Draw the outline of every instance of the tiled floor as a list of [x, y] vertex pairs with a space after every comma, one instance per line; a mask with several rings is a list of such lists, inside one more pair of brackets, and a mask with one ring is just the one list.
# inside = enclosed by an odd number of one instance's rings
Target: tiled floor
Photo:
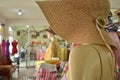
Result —
[[26, 62], [24, 61], [20, 63], [19, 74], [18, 73], [16, 70], [13, 74], [12, 80], [25, 80], [22, 78], [25, 78], [27, 76], [33, 76], [35, 74], [34, 61], [30, 61], [30, 65], [27, 69], [26, 66]]

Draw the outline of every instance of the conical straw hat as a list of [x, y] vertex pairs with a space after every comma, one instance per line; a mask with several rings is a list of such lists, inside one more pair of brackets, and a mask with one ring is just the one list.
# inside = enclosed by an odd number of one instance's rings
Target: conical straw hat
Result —
[[[103, 37], [104, 35], [105, 41], [101, 38], [100, 32], [98, 30], [96, 26], [97, 21], [99, 22], [99, 17], [105, 20], [106, 20], [110, 10], [110, 5], [108, 0], [55, 0], [53, 1], [37, 1], [37, 3], [43, 12], [49, 23], [52, 30], [57, 34], [66, 40], [70, 42], [82, 44], [84, 43], [87, 44], [102, 44], [106, 43], [110, 45], [113, 48], [115, 48], [115, 45], [109, 37], [104, 29], [105, 24], [104, 23], [103, 27], [100, 27]], [[98, 20], [96, 20], [97, 18]]]

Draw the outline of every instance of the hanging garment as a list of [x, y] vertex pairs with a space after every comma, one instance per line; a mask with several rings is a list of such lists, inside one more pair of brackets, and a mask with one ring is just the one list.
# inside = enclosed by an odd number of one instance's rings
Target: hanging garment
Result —
[[[116, 32], [110, 32], [108, 33], [111, 38], [115, 43], [116, 44], [118, 49], [115, 51], [114, 50], [114, 54], [116, 57], [116, 62], [117, 70], [119, 70], [120, 68], [120, 41], [118, 36]], [[120, 80], [120, 72], [118, 72], [116, 76], [117, 80]]]
[[44, 59], [45, 51], [41, 46], [41, 48], [37, 47], [39, 48], [36, 48], [36, 57], [38, 61], [41, 60], [43, 60]]
[[40, 59], [40, 52], [39, 48], [40, 47], [36, 48], [36, 60], [39, 61]]
[[18, 42], [17, 43], [15, 39], [12, 43], [12, 48], [13, 46], [12, 51], [12, 55], [16, 54], [18, 52], [17, 48]]
[[5, 48], [6, 46], [6, 57], [8, 61], [8, 63], [9, 65], [13, 63], [12, 62], [10, 58], [9, 46], [10, 46], [9, 40], [7, 40], [6, 44]]
[[9, 56], [10, 55], [9, 48], [10, 44], [8, 40], [7, 39], [6, 46], [6, 55]]
[[31, 51], [30, 52], [30, 60], [36, 60], [36, 50], [32, 47]]
[[45, 60], [49, 60], [53, 57], [57, 58], [56, 57], [58, 56], [59, 52], [59, 44], [57, 40], [55, 40], [51, 41], [51, 42], [46, 50], [45, 56]]
[[67, 61], [67, 48], [65, 47], [61, 48], [60, 49], [60, 60], [63, 61]]

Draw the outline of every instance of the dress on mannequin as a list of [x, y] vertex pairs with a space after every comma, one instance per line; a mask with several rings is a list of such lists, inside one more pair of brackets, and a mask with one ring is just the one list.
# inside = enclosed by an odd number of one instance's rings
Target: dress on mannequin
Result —
[[6, 55], [9, 56], [10, 55], [9, 48], [10, 45], [9, 40], [7, 40], [6, 45]]
[[45, 60], [49, 60], [53, 58], [57, 58], [59, 48], [59, 44], [57, 40], [52, 40], [54, 41], [51, 41], [47, 49], [46, 50], [45, 56]]
[[48, 35], [47, 35], [51, 42], [50, 41], [49, 45], [46, 50], [45, 56], [45, 60], [51, 60], [53, 58], [57, 58], [58, 57], [59, 47], [59, 43], [55, 38], [54, 32], [53, 34], [51, 31], [48, 31]]
[[18, 43], [15, 39], [12, 43], [12, 48], [13, 46], [12, 51], [12, 55], [17, 54], [18, 51], [17, 48]]

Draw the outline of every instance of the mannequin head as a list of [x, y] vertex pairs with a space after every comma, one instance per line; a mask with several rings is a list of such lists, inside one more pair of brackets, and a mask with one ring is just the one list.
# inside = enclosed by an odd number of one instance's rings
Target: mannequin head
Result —
[[53, 37], [53, 34], [49, 32], [47, 32], [47, 38], [49, 38]]
[[51, 40], [52, 42], [54, 39], [54, 34], [50, 32], [47, 32], [47, 38]]
[[45, 31], [47, 31], [47, 38], [49, 38], [52, 42], [54, 39], [55, 32], [49, 28]]

